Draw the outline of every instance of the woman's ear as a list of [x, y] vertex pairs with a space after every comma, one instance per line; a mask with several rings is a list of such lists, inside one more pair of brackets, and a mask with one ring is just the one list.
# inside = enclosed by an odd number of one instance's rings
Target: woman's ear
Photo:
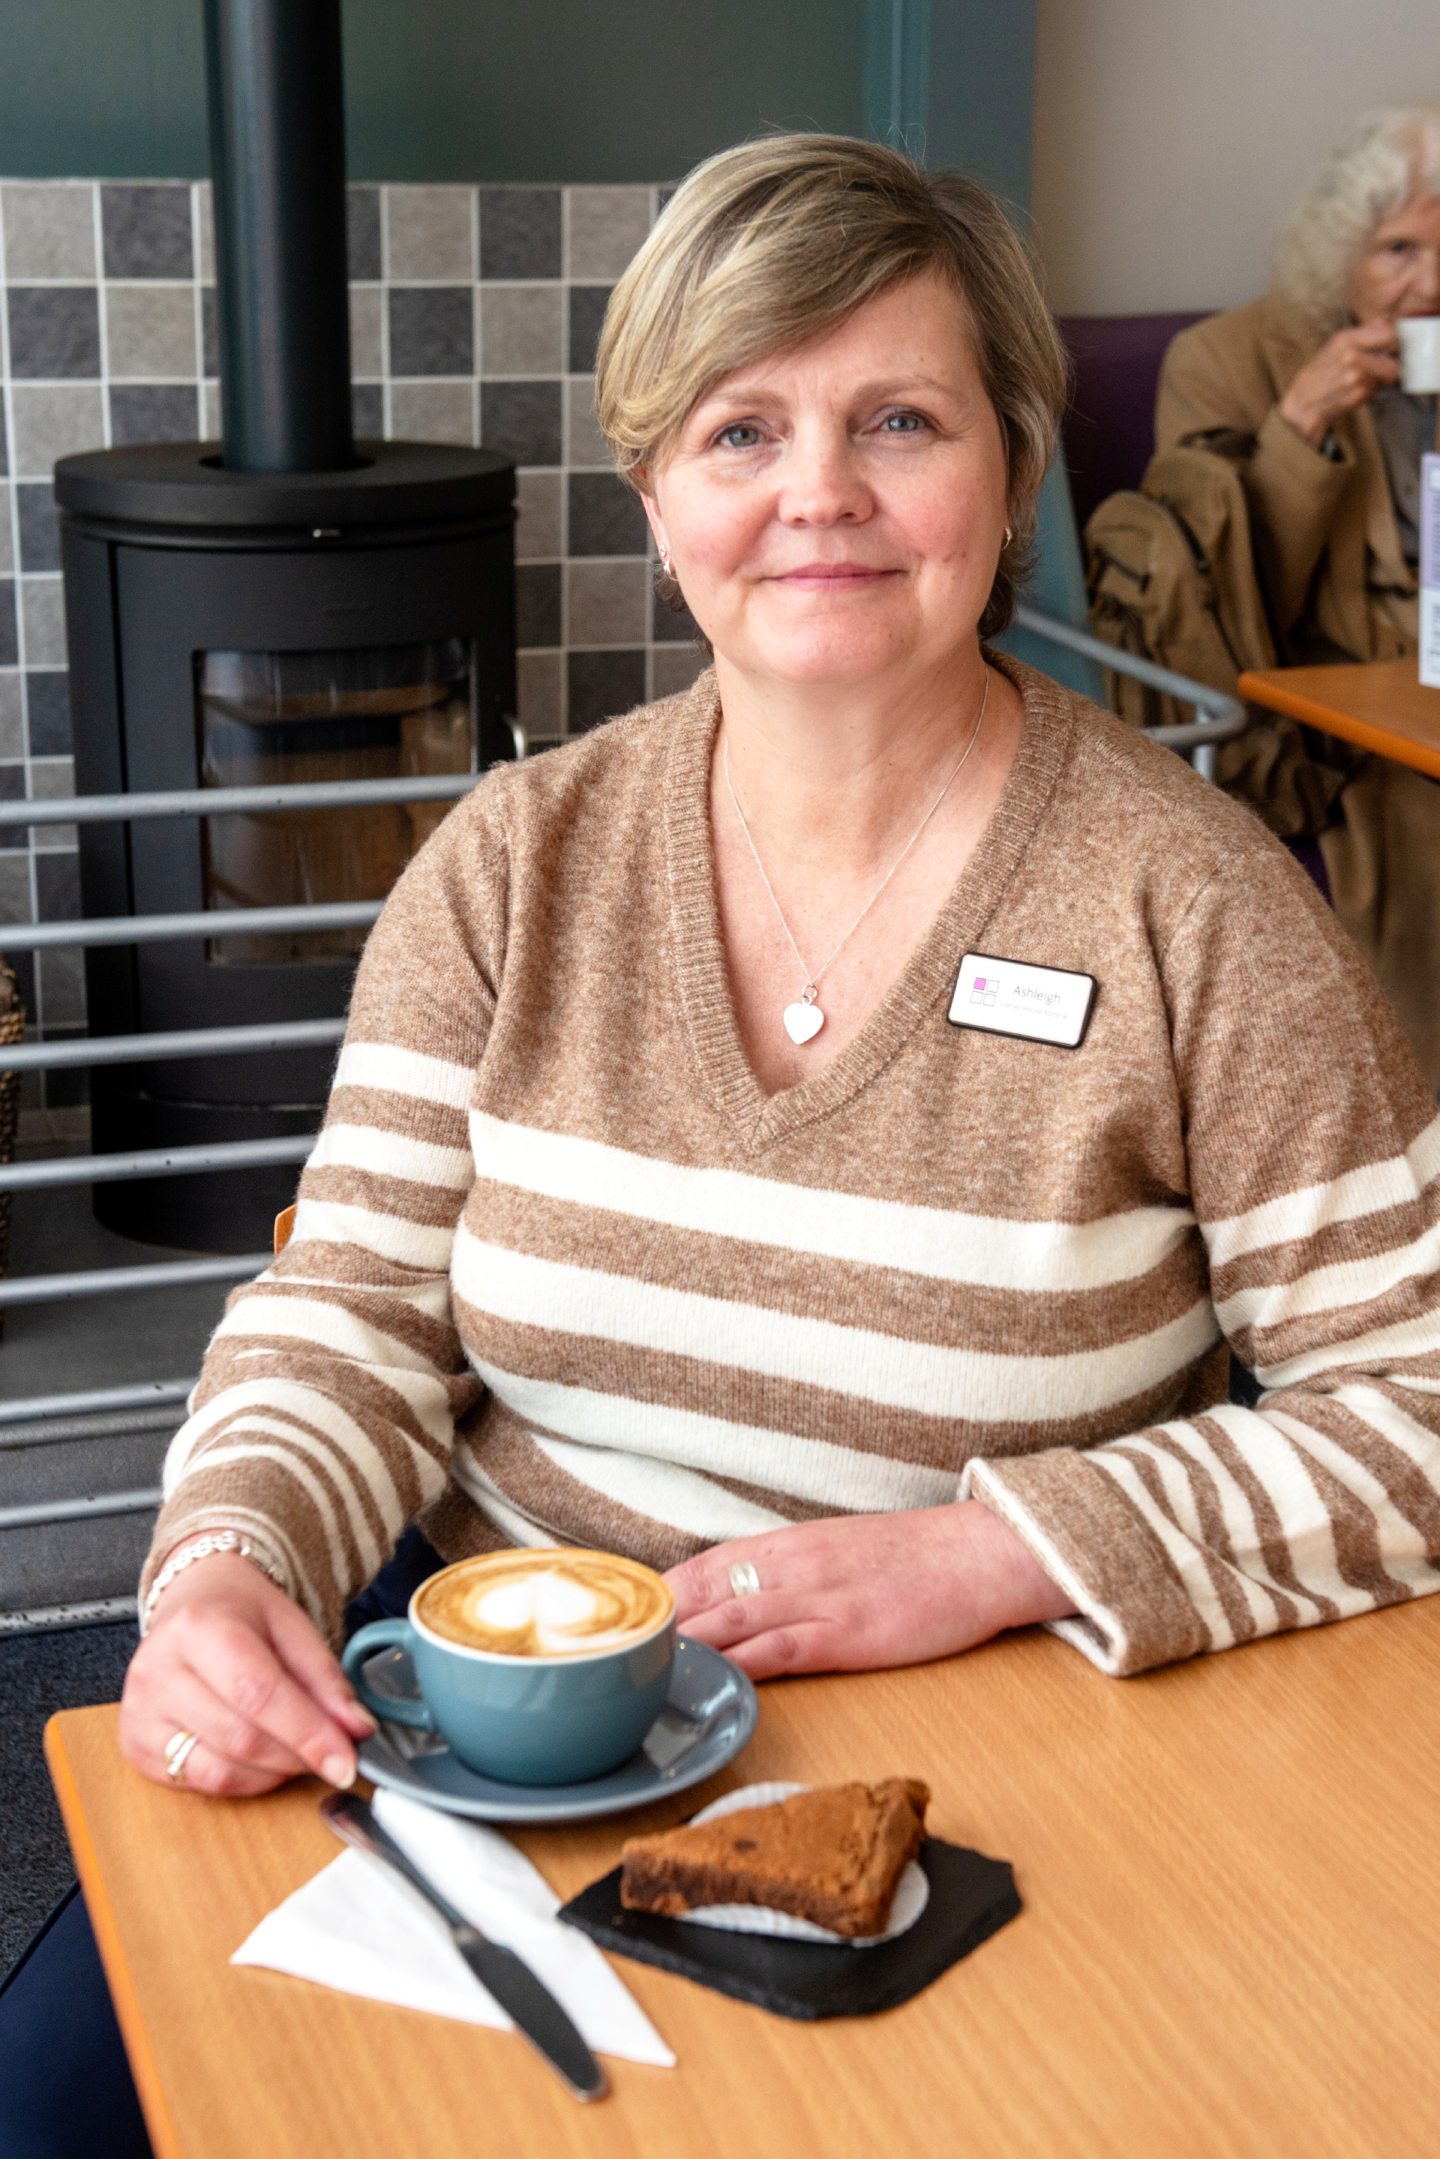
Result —
[[654, 538], [657, 552], [662, 560], [668, 559], [669, 551], [665, 525], [654, 496], [643, 487], [639, 492], [651, 532]]

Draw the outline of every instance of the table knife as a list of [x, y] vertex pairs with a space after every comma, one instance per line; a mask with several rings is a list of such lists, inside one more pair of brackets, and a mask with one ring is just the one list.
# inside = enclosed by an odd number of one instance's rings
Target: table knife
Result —
[[322, 1800], [320, 1812], [338, 1838], [386, 1863], [446, 1921], [456, 1946], [469, 1969], [513, 2021], [517, 2029], [558, 2072], [578, 2099], [589, 2100], [604, 2095], [606, 2080], [596, 2059], [558, 2000], [513, 1950], [489, 1940], [452, 1905], [380, 1823], [368, 1802], [354, 1794], [336, 1792]]

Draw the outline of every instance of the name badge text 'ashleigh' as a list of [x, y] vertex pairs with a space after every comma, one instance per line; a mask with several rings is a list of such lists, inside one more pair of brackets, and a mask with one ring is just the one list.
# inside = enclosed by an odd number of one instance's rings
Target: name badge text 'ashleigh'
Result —
[[1072, 1048], [1078, 1047], [1084, 1036], [1096, 993], [1095, 978], [1087, 974], [1044, 967], [977, 953], [967, 953], [962, 960], [948, 1016], [955, 1025]]

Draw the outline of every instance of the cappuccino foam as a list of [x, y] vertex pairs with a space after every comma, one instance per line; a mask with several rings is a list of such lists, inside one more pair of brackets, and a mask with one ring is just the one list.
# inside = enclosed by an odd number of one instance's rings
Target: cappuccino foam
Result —
[[462, 1647], [510, 1656], [550, 1658], [591, 1655], [627, 1646], [658, 1631], [673, 1616], [673, 1597], [663, 1579], [646, 1566], [613, 1555], [576, 1550], [548, 1549], [505, 1551], [460, 1562], [442, 1571], [420, 1587], [414, 1608], [416, 1619], [433, 1633]]

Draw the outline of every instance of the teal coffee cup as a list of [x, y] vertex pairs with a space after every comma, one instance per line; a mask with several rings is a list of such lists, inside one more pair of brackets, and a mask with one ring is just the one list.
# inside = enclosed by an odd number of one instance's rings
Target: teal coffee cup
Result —
[[[365, 1707], [381, 1720], [438, 1732], [465, 1766], [484, 1776], [516, 1784], [557, 1785], [594, 1779], [619, 1766], [638, 1748], [666, 1701], [674, 1655], [676, 1610], [668, 1585], [653, 1570], [618, 1556], [566, 1548], [517, 1548], [457, 1562], [430, 1577], [413, 1594], [406, 1617], [369, 1623], [352, 1636], [343, 1653], [343, 1667]], [[366, 1679], [365, 1662], [383, 1647], [403, 1647], [410, 1657], [421, 1699], [398, 1699], [372, 1691]]]

